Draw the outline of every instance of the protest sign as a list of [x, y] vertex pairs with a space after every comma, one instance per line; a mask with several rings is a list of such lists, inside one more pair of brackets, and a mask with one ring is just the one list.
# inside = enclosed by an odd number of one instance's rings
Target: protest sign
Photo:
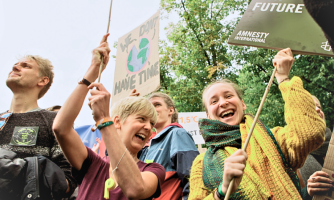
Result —
[[[326, 155], [322, 171], [326, 172], [331, 180], [334, 181], [334, 142], [334, 137], [331, 137], [331, 138]], [[323, 192], [319, 194], [315, 195], [314, 194], [313, 200], [334, 200], [334, 192], [331, 188], [328, 192]]]
[[228, 44], [250, 46], [266, 48], [279, 50], [289, 47], [293, 50], [294, 53], [303, 54], [319, 55], [334, 56], [330, 46], [326, 39], [322, 30], [309, 14], [306, 9], [302, 0], [252, 0], [250, 4], [229, 39]]
[[157, 90], [160, 86], [159, 54], [158, 44], [159, 38], [159, 11], [141, 25], [119, 39], [118, 41], [115, 67], [112, 103], [128, 96], [131, 91], [135, 89], [143, 96]]
[[179, 123], [179, 124], [183, 126], [183, 127], [187, 132], [191, 134], [194, 140], [195, 144], [205, 144], [205, 142], [199, 130], [198, 124], [198, 120], [201, 118], [207, 118], [206, 112], [182, 112], [184, 113], [179, 113], [179, 119], [178, 117]]

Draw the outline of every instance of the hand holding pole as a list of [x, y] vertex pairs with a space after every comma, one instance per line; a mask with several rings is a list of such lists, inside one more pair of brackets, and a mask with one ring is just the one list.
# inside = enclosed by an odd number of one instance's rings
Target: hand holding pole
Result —
[[[267, 86], [264, 94], [257, 112], [251, 127], [250, 129], [247, 137], [243, 147], [242, 150], [245, 151], [246, 151], [247, 147], [251, 137], [257, 121], [261, 112], [263, 106], [266, 98], [271, 86], [275, 76], [277, 70], [277, 66], [275, 66], [275, 67], [272, 74], [268, 84]], [[228, 200], [231, 194], [235, 179], [233, 178], [230, 183], [225, 196], [224, 200]]]
[[[99, 70], [98, 81], [99, 84], [100, 82], [102, 70], [104, 66], [104, 58], [101, 54], [101, 62]], [[107, 33], [109, 33], [110, 21], [111, 16], [112, 4], [113, 0], [111, 0], [109, 14], [108, 22]], [[107, 42], [106, 40], [103, 42]]]

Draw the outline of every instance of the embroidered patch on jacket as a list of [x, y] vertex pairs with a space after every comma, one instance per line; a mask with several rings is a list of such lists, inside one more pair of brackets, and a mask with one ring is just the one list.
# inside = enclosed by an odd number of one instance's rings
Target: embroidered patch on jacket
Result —
[[14, 129], [13, 135], [11, 140], [10, 145], [19, 146], [32, 146], [36, 145], [37, 137], [39, 129], [39, 127], [37, 126], [30, 127], [16, 126]]

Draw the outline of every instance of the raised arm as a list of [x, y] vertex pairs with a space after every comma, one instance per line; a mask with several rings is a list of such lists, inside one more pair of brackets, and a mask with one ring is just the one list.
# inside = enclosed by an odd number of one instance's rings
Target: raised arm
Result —
[[285, 120], [288, 126], [282, 127], [275, 127], [272, 131], [277, 141], [280, 146], [285, 157], [288, 161], [293, 169], [298, 169], [303, 165], [309, 153], [319, 147], [324, 141], [325, 123], [318, 115], [316, 111], [314, 101], [311, 96], [310, 93], [303, 88], [303, 84], [301, 78], [295, 77], [290, 81], [288, 78], [289, 73], [294, 60], [290, 49], [284, 49], [277, 54], [273, 62], [278, 68], [276, 76], [285, 104]]
[[[53, 126], [53, 130], [58, 141], [65, 155], [72, 166], [78, 170], [80, 170], [83, 162], [87, 156], [87, 151], [79, 136], [73, 128], [73, 124], [81, 109], [85, 98], [89, 90], [87, 85], [83, 84], [78, 84], [75, 89], [66, 101], [58, 113], [54, 121]], [[104, 69], [109, 61], [109, 54], [110, 50], [107, 43], [105, 42], [109, 34], [106, 34], [103, 38], [101, 42], [99, 47], [93, 50], [92, 62], [84, 77], [88, 82], [93, 82], [97, 79], [101, 62], [100, 55], [104, 55]]]
[[[117, 167], [113, 174], [119, 186], [126, 197], [130, 199], [145, 199], [154, 195], [158, 187], [159, 182], [164, 180], [164, 171], [163, 167], [159, 165], [160, 168], [158, 170], [163, 173], [163, 177], [161, 176], [158, 177], [155, 173], [147, 171], [141, 172], [140, 171], [135, 160], [138, 160], [136, 155], [130, 154], [131, 149], [127, 150], [116, 129], [121, 129], [128, 124], [121, 126], [120, 120], [118, 116], [115, 116], [114, 120], [114, 124], [101, 129], [100, 131], [105, 143], [108, 152], [111, 168], [114, 169]], [[110, 93], [106, 90], [102, 84], [94, 83], [89, 88], [95, 87], [99, 88], [90, 92], [92, 95], [89, 99], [89, 103], [94, 113], [94, 120], [97, 121], [110, 116], [109, 111], [110, 97]], [[152, 127], [149, 119], [143, 119], [144, 121], [143, 129], [146, 131], [151, 131]], [[124, 135], [128, 133], [120, 133]], [[131, 143], [131, 141], [123, 141], [127, 142]], [[155, 162], [154, 165], [158, 166]], [[130, 148], [132, 148], [130, 143]]]

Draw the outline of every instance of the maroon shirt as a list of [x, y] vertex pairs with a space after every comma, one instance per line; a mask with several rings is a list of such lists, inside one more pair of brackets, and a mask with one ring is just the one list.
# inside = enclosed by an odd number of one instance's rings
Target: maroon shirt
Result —
[[[80, 171], [79, 171], [72, 167], [72, 173], [79, 185], [79, 189], [78, 193], [77, 200], [104, 200], [104, 190], [105, 182], [109, 177], [109, 170], [110, 164], [107, 159], [103, 159], [89, 148], [85, 147], [87, 148], [88, 155], [83, 163]], [[141, 172], [148, 171], [154, 173], [158, 178], [159, 183], [156, 191], [150, 199], [155, 198], [160, 196], [161, 192], [160, 187], [163, 183], [165, 178], [165, 169], [159, 164], [155, 163], [147, 164], [141, 161], [136, 164]], [[127, 200], [120, 187], [118, 187], [113, 190], [109, 191], [109, 200]]]

